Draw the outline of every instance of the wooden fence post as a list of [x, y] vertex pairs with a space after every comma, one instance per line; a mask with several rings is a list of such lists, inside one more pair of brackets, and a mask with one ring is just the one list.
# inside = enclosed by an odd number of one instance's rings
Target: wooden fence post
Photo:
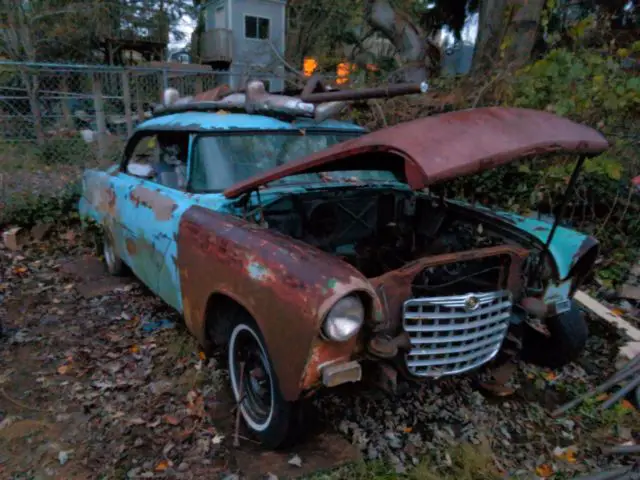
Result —
[[94, 106], [96, 117], [96, 122], [98, 130], [98, 157], [101, 161], [105, 158], [107, 140], [106, 135], [107, 131], [106, 126], [106, 121], [104, 109], [104, 104], [102, 94], [102, 80], [99, 73], [95, 73], [93, 76], [93, 94]]
[[122, 89], [127, 133], [128, 138], [132, 135], [133, 131], [132, 109], [131, 104], [131, 96], [129, 80], [129, 74], [127, 70], [122, 71]]
[[68, 74], [64, 72], [61, 77], [61, 89], [63, 96], [61, 103], [62, 111], [65, 124], [67, 128], [72, 129], [75, 127], [74, 123], [69, 106], [69, 95]]
[[139, 73], [136, 77], [135, 89], [136, 93], [136, 111], [139, 122], [143, 122], [145, 118], [143, 101], [140, 90], [141, 90], [141, 77]]

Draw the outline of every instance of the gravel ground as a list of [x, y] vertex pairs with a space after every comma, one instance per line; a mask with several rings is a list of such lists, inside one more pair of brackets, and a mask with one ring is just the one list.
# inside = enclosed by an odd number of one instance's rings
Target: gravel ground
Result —
[[[132, 278], [116, 279], [107, 277], [77, 230], [54, 232], [48, 242], [34, 245], [17, 254], [0, 247], [0, 316], [5, 324], [5, 337], [0, 344], [0, 478], [196, 478], [230, 478], [245, 473], [237, 451], [231, 446], [233, 407], [229, 401], [225, 370], [218, 358], [206, 358], [180, 323], [180, 318]], [[601, 416], [592, 402], [556, 421], [549, 418], [547, 411], [611, 374], [620, 339], [608, 326], [593, 318], [588, 350], [578, 362], [555, 372], [522, 365], [515, 380], [517, 395], [501, 400], [488, 399], [473, 388], [472, 377], [462, 377], [413, 387], [393, 398], [381, 392], [352, 387], [325, 392], [314, 400], [315, 415], [310, 430], [334, 431], [361, 450], [364, 461], [381, 460], [400, 476], [427, 458], [433, 468], [445, 468], [452, 463], [451, 452], [457, 445], [468, 443], [489, 450], [497, 476], [570, 478], [575, 474], [611, 465], [611, 459], [601, 455], [598, 446], [640, 440], [640, 417], [628, 401]], [[241, 450], [256, 449], [255, 442], [243, 438]], [[302, 453], [290, 460], [304, 464], [313, 460]], [[349, 477], [345, 470], [337, 478]], [[615, 462], [629, 462], [623, 456]]]

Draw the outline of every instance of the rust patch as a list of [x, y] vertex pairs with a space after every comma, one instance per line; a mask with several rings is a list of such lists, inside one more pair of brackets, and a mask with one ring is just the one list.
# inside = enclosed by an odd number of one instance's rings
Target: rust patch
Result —
[[112, 218], [116, 216], [116, 195], [113, 186], [110, 182], [109, 179], [101, 176], [92, 176], [87, 179], [87, 183], [85, 192], [88, 202], [94, 206], [97, 212]]
[[165, 221], [170, 220], [173, 213], [177, 208], [177, 204], [173, 200], [157, 191], [154, 191], [142, 186], [138, 185], [130, 192], [130, 200], [136, 207], [143, 206], [150, 209], [154, 212], [155, 218], [160, 221]]
[[309, 356], [305, 365], [304, 372], [300, 382], [300, 389], [304, 391], [320, 386], [322, 378], [322, 367], [334, 363], [350, 360], [357, 343], [357, 336], [345, 342], [341, 343], [324, 341], [322, 338], [318, 337], [314, 340]]
[[511, 258], [507, 281], [507, 288], [518, 298], [522, 289], [522, 281], [520, 277], [522, 262], [529, 256], [529, 250], [520, 247], [508, 245], [497, 246], [432, 256], [423, 258], [410, 263], [401, 268], [372, 279], [371, 282], [382, 298], [382, 302], [386, 311], [387, 328], [395, 331], [402, 323], [402, 309], [404, 301], [412, 296], [412, 281], [425, 268], [439, 266], [452, 263], [503, 255], [507, 255]]
[[135, 242], [130, 238], [126, 238], [126, 248], [129, 255], [135, 255], [137, 251], [137, 247]]

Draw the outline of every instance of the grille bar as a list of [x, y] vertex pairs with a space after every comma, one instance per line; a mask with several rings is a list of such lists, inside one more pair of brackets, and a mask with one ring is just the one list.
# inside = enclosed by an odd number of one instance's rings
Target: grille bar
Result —
[[414, 361], [414, 366], [420, 367], [421, 366], [437, 366], [464, 363], [475, 359], [479, 356], [483, 356], [492, 352], [495, 348], [495, 346], [491, 346], [466, 355], [459, 355], [454, 357], [431, 360], [418, 360]]
[[[436, 319], [445, 319], [468, 318], [476, 316], [476, 312], [472, 312], [458, 311], [460, 312], [446, 313], [432, 313], [429, 318]], [[490, 314], [503, 311], [505, 306], [504, 302], [498, 303], [500, 304], [490, 306], [483, 310], [483, 314]], [[423, 314], [419, 311], [412, 311], [410, 310], [405, 313], [405, 319], [419, 319], [423, 317]], [[463, 310], [465, 307], [454, 307], [457, 309]], [[412, 308], [411, 303], [407, 307]], [[416, 306], [416, 308], [420, 308], [420, 306]]]
[[502, 332], [507, 329], [507, 324], [500, 324], [478, 332], [461, 335], [454, 335], [443, 337], [418, 337], [412, 338], [412, 344], [414, 345], [459, 342], [464, 342], [480, 338], [489, 335]]
[[[410, 325], [405, 327], [407, 332], [422, 332], [429, 331], [433, 332], [444, 331], [450, 331], [467, 330], [475, 328], [479, 328], [491, 325], [510, 316], [510, 312], [504, 312], [486, 319], [480, 320], [474, 322], [454, 324], [448, 323], [437, 323], [430, 325]], [[436, 316], [435, 318], [430, 316], [426, 317], [424, 313], [418, 318], [408, 318], [411, 320], [421, 320], [425, 318], [429, 318], [432, 320], [442, 320], [441, 318]], [[458, 319], [461, 317], [453, 317], [446, 320]]]
[[475, 368], [491, 360], [498, 352], [506, 335], [512, 308], [511, 294], [507, 291], [492, 292], [444, 297], [426, 297], [409, 299], [404, 303], [403, 314], [403, 325], [411, 340], [412, 349], [407, 352], [405, 358], [409, 372], [415, 376], [428, 377], [437, 377], [456, 374]]
[[483, 347], [496, 344], [496, 342], [500, 343], [502, 341], [493, 337], [488, 339], [458, 347], [451, 347], [427, 349], [416, 349], [412, 350], [412, 355], [436, 355], [452, 353], [461, 353], [465, 352], [476, 351]]

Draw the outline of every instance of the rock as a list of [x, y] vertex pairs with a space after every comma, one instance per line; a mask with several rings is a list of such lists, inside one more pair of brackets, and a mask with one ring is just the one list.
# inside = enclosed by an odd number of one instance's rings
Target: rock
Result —
[[23, 229], [19, 227], [15, 227], [8, 230], [3, 233], [3, 240], [5, 245], [9, 250], [16, 251], [18, 250], [28, 242], [29, 238], [28, 232]]
[[289, 458], [288, 464], [291, 465], [295, 466], [300, 468], [302, 465], [302, 460], [299, 455], [295, 454], [290, 460]]
[[40, 222], [35, 225], [35, 226], [31, 228], [31, 237], [34, 241], [38, 242], [43, 240], [51, 230], [54, 225], [50, 223], [46, 223]]
[[68, 461], [69, 457], [70, 451], [60, 451], [58, 454], [58, 459], [60, 464], [63, 465]]
[[127, 473], [127, 477], [130, 478], [135, 478], [139, 476], [142, 469], [141, 467], [137, 467], [130, 469]]
[[186, 462], [182, 462], [178, 465], [177, 470], [180, 472], [184, 472], [188, 470], [189, 468], [189, 464]]
[[171, 391], [173, 387], [173, 383], [169, 381], [165, 380], [157, 381], [149, 384], [149, 389], [152, 394], [158, 396]]
[[385, 437], [387, 440], [387, 442], [391, 448], [398, 449], [402, 447], [402, 443], [395, 433], [389, 431], [385, 433]]
[[625, 299], [635, 300], [636, 301], [640, 301], [640, 286], [636, 285], [626, 284], [621, 287], [619, 292], [619, 296]]

